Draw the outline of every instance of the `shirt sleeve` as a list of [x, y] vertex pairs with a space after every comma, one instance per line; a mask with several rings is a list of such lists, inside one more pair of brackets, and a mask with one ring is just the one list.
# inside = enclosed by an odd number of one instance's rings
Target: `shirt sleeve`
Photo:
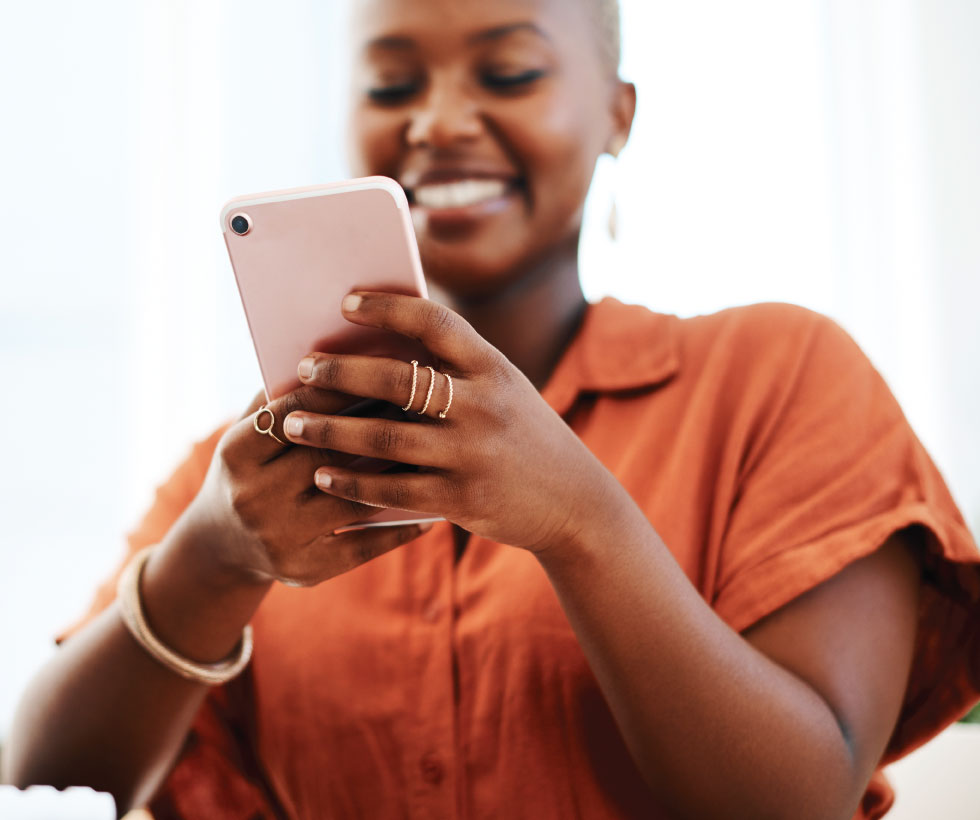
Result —
[[[211, 690], [196, 716], [175, 767], [150, 805], [155, 820], [181, 820], [204, 817], [214, 820], [255, 820], [282, 816], [254, 754], [250, 675], [247, 669], [239, 678]], [[219, 440], [230, 425], [224, 425], [203, 441], [197, 443], [169, 479], [156, 490], [153, 504], [136, 527], [127, 536], [127, 549], [116, 570], [97, 590], [89, 612], [58, 637], [59, 643], [77, 632], [114, 600], [119, 575], [136, 552], [161, 540], [200, 490]]]
[[757, 403], [755, 433], [745, 447], [739, 481], [723, 540], [713, 607], [735, 629], [740, 632], [882, 545], [892, 533], [916, 525], [924, 531], [923, 584], [913, 665], [900, 717], [883, 759], [886, 763], [919, 746], [965, 713], [980, 696], [980, 553], [939, 472], [911, 428], [886, 383], [849, 335], [829, 318], [787, 304], [777, 311], [767, 307], [765, 339], [758, 339], [758, 359], [766, 361], [767, 351], [780, 350], [780, 368], [755, 385], [748, 400]]

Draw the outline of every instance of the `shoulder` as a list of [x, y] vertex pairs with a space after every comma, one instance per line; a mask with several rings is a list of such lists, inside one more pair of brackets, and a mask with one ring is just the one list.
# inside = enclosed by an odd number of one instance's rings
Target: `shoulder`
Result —
[[780, 352], [785, 355], [804, 351], [814, 343], [826, 336], [840, 335], [846, 337], [846, 332], [830, 317], [799, 305], [780, 302], [765, 302], [733, 307], [709, 314], [695, 316], [679, 320], [683, 333], [690, 343], [708, 345], [735, 344], [741, 352], [757, 351], [761, 353]]
[[876, 381], [880, 378], [869, 360], [848, 332], [830, 317], [799, 305], [777, 302], [769, 302], [734, 307], [710, 314], [681, 319], [678, 324], [685, 363], [703, 376], [723, 377], [730, 385], [747, 384], [759, 389], [819, 391], [848, 379]]

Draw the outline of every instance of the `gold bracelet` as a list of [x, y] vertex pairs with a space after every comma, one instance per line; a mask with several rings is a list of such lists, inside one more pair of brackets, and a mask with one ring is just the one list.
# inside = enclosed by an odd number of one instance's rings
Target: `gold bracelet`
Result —
[[188, 680], [207, 685], [220, 685], [239, 675], [250, 660], [253, 648], [252, 629], [250, 625], [245, 626], [237, 653], [230, 658], [216, 663], [199, 663], [186, 658], [165, 645], [150, 628], [144, 614], [140, 592], [140, 583], [143, 570], [156, 545], [141, 550], [127, 566], [120, 578], [117, 589], [117, 599], [123, 622], [137, 643], [162, 665]]

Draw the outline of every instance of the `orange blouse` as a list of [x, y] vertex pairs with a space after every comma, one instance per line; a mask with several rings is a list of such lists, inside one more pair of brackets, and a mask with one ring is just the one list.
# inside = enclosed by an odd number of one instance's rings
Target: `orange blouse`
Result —
[[[601, 692], [542, 568], [530, 553], [474, 537], [457, 564], [450, 527], [444, 524], [409, 544], [310, 590], [274, 586], [254, 617], [255, 653], [247, 674], [208, 695], [176, 768], [152, 806], [157, 818], [223, 818], [665, 818], [626, 750]], [[699, 592], [731, 627], [740, 632], [879, 546], [894, 532], [916, 523], [928, 530], [917, 648], [901, 716], [882, 763], [889, 762], [932, 737], [980, 698], [980, 554], [938, 471], [912, 431], [884, 381], [849, 336], [827, 317], [788, 304], [761, 304], [685, 319], [607, 300], [589, 308], [584, 324], [542, 394], [635, 498]], [[221, 430], [202, 442], [157, 493], [155, 504], [129, 539], [130, 553], [161, 538], [199, 489]], [[891, 791], [878, 771], [856, 817], [880, 818], [892, 803]], [[100, 590], [92, 614], [112, 600], [114, 580]]]

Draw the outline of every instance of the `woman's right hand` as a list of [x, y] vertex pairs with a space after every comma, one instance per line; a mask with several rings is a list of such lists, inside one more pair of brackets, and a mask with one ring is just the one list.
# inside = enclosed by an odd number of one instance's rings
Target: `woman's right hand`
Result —
[[[318, 466], [342, 464], [351, 457], [338, 453], [281, 443], [254, 430], [253, 418], [265, 401], [260, 393], [239, 421], [229, 428], [219, 442], [203, 485], [176, 528], [181, 538], [193, 540], [197, 549], [207, 549], [226, 581], [263, 584], [275, 580], [293, 586], [311, 586], [352, 569], [419, 536], [427, 528], [416, 525], [377, 528], [334, 534], [335, 530], [371, 516], [378, 508], [325, 495], [315, 487], [313, 477]], [[296, 409], [332, 414], [358, 400], [317, 388], [303, 387], [267, 405], [275, 417], [274, 434], [286, 442], [281, 420]], [[267, 413], [258, 420], [264, 429], [270, 421]]]

